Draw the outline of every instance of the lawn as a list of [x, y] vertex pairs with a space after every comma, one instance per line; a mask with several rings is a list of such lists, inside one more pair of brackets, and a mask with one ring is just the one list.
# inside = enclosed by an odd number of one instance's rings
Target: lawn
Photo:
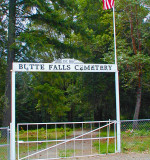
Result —
[[148, 130], [143, 129], [141, 130], [136, 130], [130, 131], [130, 130], [122, 132], [122, 137], [121, 141], [122, 147], [122, 152], [145, 152], [150, 153], [150, 147], [149, 149], [150, 143], [150, 131]]

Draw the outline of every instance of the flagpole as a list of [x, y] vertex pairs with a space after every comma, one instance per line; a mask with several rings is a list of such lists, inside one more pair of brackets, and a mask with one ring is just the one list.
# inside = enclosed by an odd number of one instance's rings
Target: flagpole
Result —
[[115, 17], [115, 3], [114, 1], [113, 12], [113, 21], [114, 35], [114, 47], [115, 59], [115, 63], [117, 66], [117, 59], [116, 46], [116, 30]]
[[[116, 112], [117, 128], [117, 152], [119, 152], [120, 154], [121, 150], [121, 137], [120, 122], [120, 106], [119, 91], [119, 78], [118, 65], [117, 67], [117, 71], [115, 73], [115, 81], [116, 97]], [[116, 44], [116, 31], [115, 16], [115, 3], [114, 1], [113, 12], [113, 17], [114, 33], [114, 45], [115, 61], [115, 65], [117, 65], [117, 59]]]
[[[115, 82], [116, 98], [116, 112], [117, 128], [117, 152], [119, 152], [120, 154], [121, 150], [121, 136], [120, 121], [120, 106], [119, 91], [119, 78], [118, 65], [117, 67], [117, 71], [115, 73]], [[115, 3], [114, 1], [113, 12], [113, 20], [114, 36], [114, 52], [115, 56], [114, 54], [115, 60], [115, 65], [117, 65], [117, 60], [116, 45], [116, 32], [115, 17]]]

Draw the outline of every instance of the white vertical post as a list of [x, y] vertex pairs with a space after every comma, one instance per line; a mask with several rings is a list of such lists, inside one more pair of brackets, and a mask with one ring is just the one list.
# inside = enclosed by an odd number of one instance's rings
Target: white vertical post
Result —
[[[113, 21], [114, 35], [114, 55], [115, 59], [114, 57], [115, 61], [116, 66], [117, 64], [117, 59], [116, 46], [116, 32], [115, 19], [115, 8], [113, 6]], [[114, 1], [114, 3], [115, 3], [115, 2]], [[115, 4], [114, 5], [115, 7]]]
[[[57, 124], [55, 124], [55, 129], [56, 141], [56, 159], [57, 157], [57, 151], [58, 153], [57, 144]], [[47, 158], [48, 158], [48, 157], [47, 156]]]
[[118, 73], [119, 75], [118, 71], [116, 72], [115, 73], [115, 81], [116, 95], [116, 113], [117, 127], [117, 152], [121, 153], [119, 152], [121, 152], [121, 138], [120, 123], [120, 108], [119, 93], [119, 77]]
[[[100, 132], [101, 132], [100, 129], [99, 129], [99, 155], [100, 153], [100, 135], [101, 137]], [[100, 128], [100, 121], [99, 123], [99, 128]]]
[[92, 139], [92, 122], [91, 125], [91, 155], [92, 153], [92, 142], [93, 144]]
[[66, 124], [64, 124], [65, 136], [65, 159], [66, 157], [66, 150], [67, 152], [66, 147]]
[[9, 143], [10, 145], [9, 140], [9, 125], [7, 128], [7, 158], [10, 159], [10, 155], [9, 157], [10, 153], [9, 155], [10, 150], [9, 147], [10, 149]]
[[73, 128], [74, 140], [74, 158], [75, 156], [75, 124], [73, 122]]
[[[46, 148], [48, 148], [47, 139], [47, 123], [46, 126]], [[48, 149], [47, 151], [47, 160], [48, 158]], [[56, 153], [57, 155], [57, 152]]]
[[17, 143], [18, 153], [18, 160], [19, 160], [19, 125], [17, 123], [17, 139], [18, 145]]
[[114, 122], [114, 133], [115, 145], [115, 154], [116, 152], [116, 122]]
[[10, 134], [11, 132], [10, 137], [10, 160], [15, 160], [16, 158], [15, 159], [16, 154], [15, 149], [15, 72], [13, 71], [11, 71], [11, 123], [10, 130], [11, 128]]
[[[83, 155], [83, 135], [82, 137], [82, 157]], [[82, 136], [83, 134], [83, 122], [82, 124]]]
[[[117, 71], [115, 73], [115, 80], [116, 96], [116, 112], [117, 128], [117, 152], [121, 152], [121, 139], [120, 135], [121, 137], [120, 133], [121, 135], [120, 126], [120, 106], [119, 91], [119, 75], [118, 68], [117, 66]], [[114, 1], [113, 14], [113, 22], [114, 28], [113, 26], [114, 30], [114, 45], [115, 61], [116, 66], [117, 64], [117, 60], [116, 45], [116, 34], [115, 19], [115, 3]]]

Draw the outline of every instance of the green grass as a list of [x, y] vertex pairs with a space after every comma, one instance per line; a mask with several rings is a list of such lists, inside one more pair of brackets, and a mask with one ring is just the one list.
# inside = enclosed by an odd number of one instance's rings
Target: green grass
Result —
[[126, 142], [122, 142], [122, 152], [142, 152], [146, 151], [146, 152], [150, 153], [149, 147], [150, 141], [150, 139], [148, 138], [147, 138], [143, 140], [139, 139], [136, 139], [135, 141], [135, 139], [131, 141]]
[[95, 147], [99, 154], [115, 153], [115, 146], [114, 142], [110, 141], [112, 142], [109, 142], [108, 149], [107, 151], [107, 141], [105, 140], [101, 141], [99, 145], [99, 141], [95, 141], [93, 144], [94, 148]]
[[[37, 149], [37, 147], [38, 145], [38, 150], [44, 149], [51, 146], [57, 144], [54, 142], [45, 142], [44, 141], [49, 140], [55, 140], [56, 138], [56, 130], [54, 129], [47, 129], [47, 138], [46, 135], [46, 130], [43, 128], [42, 128], [38, 130], [38, 141], [43, 141], [43, 142], [42, 143], [38, 143], [39, 144], [37, 145], [37, 143], [26, 144], [20, 144], [19, 147], [20, 156], [23, 157], [21, 156], [26, 156], [28, 153], [28, 149], [29, 151], [29, 152], [36, 151]], [[19, 133], [19, 140], [22, 141], [27, 141], [27, 134], [28, 136], [28, 141], [37, 141], [37, 130], [28, 130], [28, 132], [22, 129]], [[72, 134], [72, 129], [68, 128], [66, 128], [66, 134], [64, 128], [57, 128], [57, 139], [61, 139], [65, 138], [65, 133], [67, 137], [68, 136]]]
[[[105, 130], [101, 130], [100, 135], [100, 137], [107, 137], [107, 131]], [[114, 136], [114, 132], [115, 131], [111, 130], [110, 129], [109, 136]], [[99, 136], [99, 135], [100, 134], [96, 135]]]
[[[132, 130], [123, 131], [121, 134], [121, 148], [122, 152], [146, 152], [150, 153], [150, 146], [149, 148], [150, 142], [150, 131], [148, 130], [143, 129], [141, 130], [136, 130], [132, 131]], [[93, 144], [97, 151], [99, 151], [100, 154], [107, 154], [107, 141], [105, 140], [101, 140], [99, 146], [99, 141], [94, 142], [94, 144]], [[108, 153], [114, 153], [115, 151], [115, 146], [113, 141], [111, 141], [108, 146]], [[100, 133], [101, 137], [103, 137], [107, 136], [107, 132], [105, 131]], [[114, 135], [113, 131], [110, 131], [110, 136], [112, 136]]]
[[[56, 130], [54, 129], [47, 129], [47, 138], [46, 135], [46, 130], [43, 128], [42, 128], [38, 130], [38, 140], [44, 140], [48, 139], [52, 140], [56, 139]], [[27, 141], [27, 133], [28, 135], [28, 141], [33, 141], [37, 140], [37, 130], [28, 130], [28, 134], [27, 131], [21, 130], [19, 133], [19, 140], [26, 141]], [[57, 139], [63, 139], [61, 138], [65, 137], [65, 132], [64, 128], [57, 128]], [[68, 128], [66, 128], [66, 136], [68, 136], [72, 133], [72, 129]]]
[[[1, 146], [0, 149], [0, 160], [6, 160], [7, 158], [7, 148], [8, 150], [7, 146]], [[0, 133], [0, 145], [7, 145], [7, 137], [2, 137], [1, 132]]]
[[150, 131], [148, 130], [143, 129], [141, 130], [133, 130], [135, 131], [129, 130], [121, 132], [123, 138], [124, 137], [135, 137], [139, 136], [137, 137], [146, 136], [150, 136]]
[[[107, 143], [107, 142], [106, 138], [105, 140], [100, 140], [100, 144], [99, 145], [99, 140], [95, 141], [93, 144], [94, 148], [95, 147], [99, 154], [116, 153], [115, 152], [115, 146], [114, 139], [110, 139], [108, 144]], [[100, 134], [97, 135], [98, 138], [99, 136], [102, 137], [107, 137], [108, 136], [107, 133], [107, 128], [103, 128], [103, 130], [102, 128]], [[114, 132], [115, 131], [111, 130], [109, 132], [109, 137], [113, 137], [114, 136]], [[108, 145], [108, 151], [107, 149], [107, 145]]]
[[7, 147], [1, 147], [0, 150], [0, 160], [7, 160]]
[[144, 129], [142, 130], [134, 130], [133, 132], [129, 130], [127, 131], [122, 132], [122, 139], [121, 137], [122, 143], [121, 143], [122, 145], [122, 152], [142, 152], [146, 151], [146, 152], [150, 153], [149, 144], [150, 146], [150, 131]]
[[65, 150], [59, 150], [59, 157], [71, 157], [73, 155], [74, 151], [73, 149], [67, 149], [65, 154]]

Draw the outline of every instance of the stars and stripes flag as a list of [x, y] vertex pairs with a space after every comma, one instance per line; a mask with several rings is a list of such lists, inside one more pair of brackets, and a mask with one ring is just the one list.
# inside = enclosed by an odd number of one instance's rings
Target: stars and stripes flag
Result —
[[103, 10], [105, 10], [113, 8], [114, 4], [114, 0], [102, 0], [103, 2]]

